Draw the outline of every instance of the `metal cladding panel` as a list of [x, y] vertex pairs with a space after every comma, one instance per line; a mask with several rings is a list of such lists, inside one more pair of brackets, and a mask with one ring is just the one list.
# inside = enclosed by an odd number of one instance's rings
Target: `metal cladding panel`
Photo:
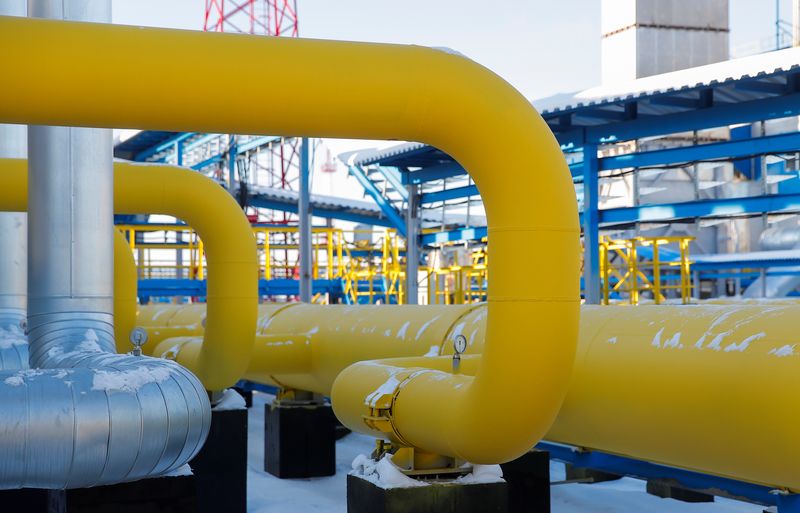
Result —
[[656, 25], [683, 27], [690, 27], [702, 29], [717, 29], [727, 30], [729, 26], [729, 0], [636, 0], [635, 22], [639, 24]]
[[642, 27], [637, 29], [636, 36], [636, 78], [660, 74], [682, 69], [686, 69], [727, 60], [729, 55], [729, 36], [727, 32]]

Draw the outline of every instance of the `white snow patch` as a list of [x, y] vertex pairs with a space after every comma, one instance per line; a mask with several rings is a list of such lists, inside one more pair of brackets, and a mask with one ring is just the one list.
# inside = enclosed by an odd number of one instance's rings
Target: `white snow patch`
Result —
[[397, 378], [393, 373], [386, 382], [385, 382], [369, 395], [367, 396], [366, 400], [370, 406], [374, 406], [374, 402], [382, 396], [388, 394], [393, 394], [401, 382]]
[[27, 341], [25, 336], [21, 329], [16, 326], [12, 325], [6, 329], [0, 328], [0, 349], [9, 349], [14, 346], [25, 345]]
[[656, 334], [653, 339], [651, 345], [655, 347], [660, 348], [661, 346], [661, 337], [665, 329], [666, 328], [661, 328]]
[[81, 351], [92, 352], [103, 352], [103, 349], [99, 346], [98, 341], [99, 339], [96, 333], [93, 329], [87, 329], [84, 335], [84, 340], [77, 345], [77, 350]]
[[765, 337], [767, 335], [762, 332], [746, 338], [738, 344], [734, 343], [727, 346], [724, 350], [726, 352], [737, 351], [741, 352], [745, 351], [748, 347], [753, 341], [758, 340]]
[[611, 344], [616, 344], [617, 342], [618, 341], [616, 336], [615, 336], [608, 339], [607, 342]]
[[184, 465], [165, 474], [163, 474], [163, 477], [176, 477], [189, 476], [194, 475], [189, 464], [184, 464]]
[[428, 351], [424, 356], [427, 357], [434, 357], [439, 356], [440, 347], [437, 345], [432, 345]]
[[456, 482], [468, 484], [479, 484], [505, 482], [500, 465], [474, 465], [471, 473], [467, 474], [456, 479]]
[[426, 329], [440, 317], [441, 316], [437, 315], [426, 322], [421, 326], [417, 333], [415, 337], [415, 340], [419, 340], [423, 334]]
[[20, 386], [24, 384], [24, 379], [20, 376], [17, 375], [6, 378], [4, 381], [5, 384], [12, 386]]
[[247, 408], [244, 398], [239, 393], [234, 390], [229, 388], [224, 391], [221, 401], [214, 406], [212, 410], [217, 411], [240, 410]]
[[707, 348], [717, 351], [721, 350], [721, 345], [722, 341], [726, 336], [730, 335], [732, 331], [727, 331], [717, 335], [708, 345]]
[[785, 345], [779, 348], [775, 348], [771, 349], [768, 353], [776, 356], [777, 357], [783, 357], [795, 355], [794, 351], [797, 344], [792, 345]]
[[93, 390], [116, 391], [137, 392], [143, 385], [154, 383], [161, 383], [170, 378], [172, 374], [170, 370], [162, 367], [150, 368], [142, 366], [136, 369], [125, 371], [99, 371], [94, 375], [92, 387]]
[[396, 338], [401, 339], [405, 338], [406, 334], [407, 331], [410, 325], [410, 321], [406, 321], [397, 332]]
[[676, 332], [672, 337], [663, 343], [663, 347], [665, 348], [669, 347], [674, 348], [679, 348], [684, 347], [680, 343], [681, 332]]
[[402, 473], [399, 468], [391, 462], [389, 455], [385, 455], [378, 462], [360, 453], [353, 461], [351, 474], [363, 478], [384, 489], [393, 488], [404, 488], [428, 486], [428, 483], [411, 478]]

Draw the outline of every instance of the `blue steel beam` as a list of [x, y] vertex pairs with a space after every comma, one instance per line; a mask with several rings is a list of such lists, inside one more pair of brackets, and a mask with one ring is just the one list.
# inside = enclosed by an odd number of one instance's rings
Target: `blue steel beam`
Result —
[[156, 154], [160, 153], [169, 149], [177, 143], [185, 140], [194, 135], [194, 133], [181, 133], [159, 144], [147, 149], [141, 151], [133, 156], [133, 161], [144, 161]]
[[779, 507], [779, 513], [794, 513], [800, 511], [800, 502], [795, 494], [783, 495], [774, 493], [774, 488], [764, 486], [657, 464], [596, 451], [579, 450], [575, 447], [548, 442], [540, 442], [536, 448], [548, 451], [552, 459], [568, 463], [580, 468], [588, 468], [648, 480], [675, 480], [682, 486], [690, 489], [715, 495], [723, 495], [736, 498], [743, 498], [761, 505], [770, 506], [774, 505]]
[[800, 132], [791, 133], [724, 142], [674, 148], [607, 157], [600, 159], [599, 171], [626, 168], [633, 168], [708, 160], [742, 158], [756, 155], [797, 152], [800, 148]]
[[402, 215], [393, 207], [388, 199], [382, 195], [373, 182], [369, 180], [363, 168], [354, 165], [349, 167], [349, 171], [350, 175], [355, 177], [359, 183], [364, 189], [373, 199], [392, 224], [402, 236], [406, 236], [406, 231], [405, 222]]
[[[140, 298], [182, 296], [194, 296], [201, 297], [206, 295], [206, 280], [186, 279], [139, 279], [138, 284], [138, 294]], [[289, 279], [273, 279], [269, 280], [259, 279], [259, 294], [265, 296], [288, 295], [299, 295], [299, 280]], [[318, 293], [343, 294], [343, 282], [339, 279], [327, 280], [319, 280], [313, 280], [312, 290], [314, 294]]]
[[[630, 140], [646, 137], [696, 130], [700, 130], [718, 127], [800, 115], [800, 93], [793, 93], [782, 96], [740, 103], [722, 104], [690, 111], [644, 118], [583, 128], [586, 142], [601, 143]], [[575, 133], [565, 133], [565, 141], [560, 134], [555, 134], [562, 144], [574, 142]]]
[[439, 191], [421, 194], [421, 204], [427, 204], [434, 203], [454, 199], [462, 198], [472, 196], [479, 195], [478, 188], [474, 185], [466, 186]]
[[421, 243], [424, 245], [472, 240], [479, 240], [488, 236], [487, 227], [476, 227], [472, 228], [462, 228], [450, 231], [429, 233], [421, 235]]
[[600, 225], [626, 224], [637, 222], [652, 222], [691, 218], [737, 216], [762, 213], [794, 211], [800, 211], [800, 194], [777, 194], [764, 196], [691, 201], [687, 202], [619, 208], [600, 210]]
[[408, 198], [408, 192], [404, 186], [401, 174], [397, 168], [392, 167], [376, 166], [379, 171], [388, 182], [400, 195], [405, 202]]

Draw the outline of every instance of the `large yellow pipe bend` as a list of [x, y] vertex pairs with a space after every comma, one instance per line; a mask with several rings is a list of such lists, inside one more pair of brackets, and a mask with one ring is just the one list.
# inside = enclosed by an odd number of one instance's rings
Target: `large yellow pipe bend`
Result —
[[[188, 344], [174, 356], [176, 360], [194, 372], [209, 390], [218, 390], [234, 384], [246, 372], [252, 351], [257, 319], [257, 261], [256, 244], [250, 226], [237, 203], [219, 184], [194, 171], [173, 166], [132, 164], [117, 162], [115, 166], [115, 212], [123, 214], [165, 214], [184, 220], [195, 229], [204, 242], [208, 269], [206, 326], [200, 343]], [[16, 159], [0, 159], [0, 207], [10, 211], [27, 211], [27, 161]], [[131, 271], [124, 279], [135, 278], [135, 272]]]
[[[412, 414], [401, 434], [404, 441], [420, 448], [481, 463], [505, 461], [522, 454], [546, 432], [561, 405], [572, 368], [577, 337], [579, 292], [578, 222], [572, 182], [557, 141], [530, 103], [501, 78], [462, 56], [423, 47], [273, 38], [3, 17], [0, 21], [0, 47], [16, 49], [0, 55], [4, 78], [0, 83], [0, 97], [16, 99], [0, 104], [0, 122], [191, 131], [415, 140], [431, 144], [450, 154], [468, 170], [483, 195], [494, 256], [486, 350], [475, 379], [432, 370], [406, 380], [393, 408]], [[236, 94], [220, 95], [216, 83], [199, 81], [179, 70], [150, 65], [163, 55], [164, 47], [180, 53], [186, 67], [200, 69], [217, 57], [230, 67], [252, 70], [248, 80], [238, 84]], [[365, 383], [353, 383], [345, 370], [334, 389], [334, 407], [338, 390], [365, 397], [381, 384], [383, 372], [376, 366]], [[283, 99], [278, 104], [251, 101], [265, 94]], [[518, 273], [523, 261], [526, 268], [548, 270], [541, 273]], [[520, 393], [534, 405], [518, 409]], [[270, 74], [275, 67], [285, 71], [278, 82]], [[370, 81], [353, 71], [370, 69]], [[270, 66], [253, 66], [254, 61], [268, 62]], [[124, 70], [113, 62], [127, 62]]]

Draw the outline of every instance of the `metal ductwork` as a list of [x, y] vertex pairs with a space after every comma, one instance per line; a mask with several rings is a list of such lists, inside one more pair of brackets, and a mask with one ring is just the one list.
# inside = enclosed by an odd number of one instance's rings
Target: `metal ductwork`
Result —
[[[110, 130], [100, 130], [31, 126], [29, 132], [30, 185], [28, 189], [29, 223], [28, 281], [29, 287], [28, 317], [31, 369], [0, 373], [0, 488], [77, 488], [135, 480], [172, 471], [188, 462], [201, 449], [210, 428], [210, 404], [201, 382], [189, 371], [173, 362], [149, 358], [115, 354], [113, 311], [113, 178]], [[30, 1], [29, 11], [32, 16], [89, 21], [110, 21], [110, 1]]]

